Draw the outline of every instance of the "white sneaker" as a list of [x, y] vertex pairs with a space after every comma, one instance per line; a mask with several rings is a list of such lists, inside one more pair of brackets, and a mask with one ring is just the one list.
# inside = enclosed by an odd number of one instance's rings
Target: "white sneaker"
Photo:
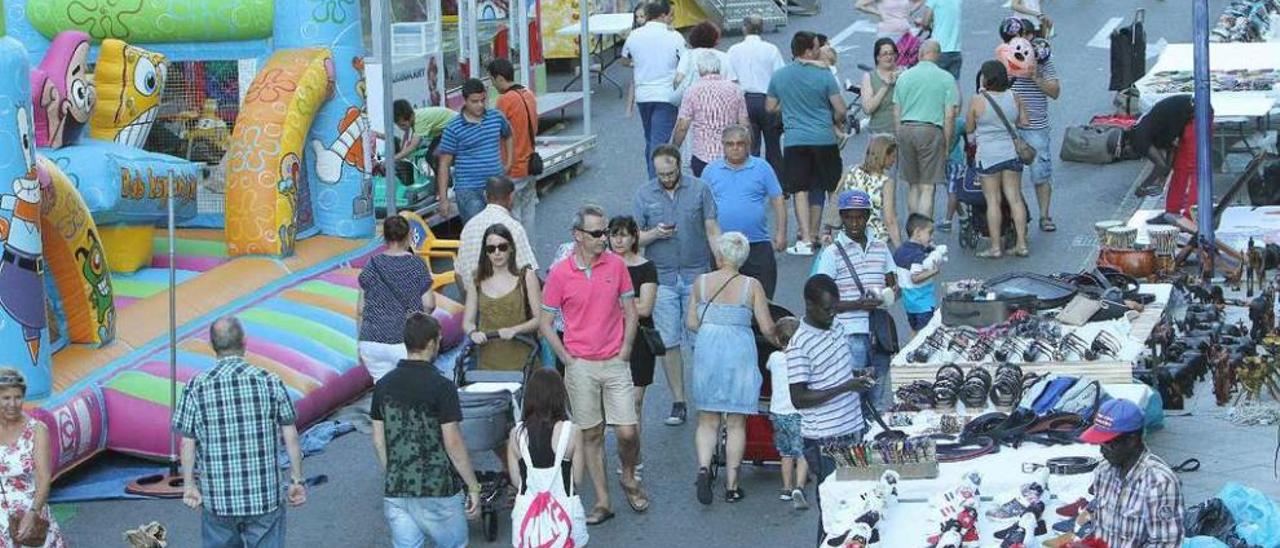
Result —
[[790, 255], [799, 256], [812, 256], [814, 253], [813, 246], [808, 242], [799, 241], [787, 248], [786, 253]]
[[810, 506], [806, 498], [804, 491], [799, 489], [794, 489], [791, 494], [791, 498], [793, 509], [798, 510], [807, 510]]
[[793, 500], [792, 491], [784, 489], [779, 491], [779, 500], [782, 501], [789, 502]]

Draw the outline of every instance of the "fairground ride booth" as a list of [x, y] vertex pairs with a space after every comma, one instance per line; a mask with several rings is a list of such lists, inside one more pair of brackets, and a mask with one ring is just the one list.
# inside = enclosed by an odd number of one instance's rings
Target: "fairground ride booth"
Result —
[[[2, 0], [0, 13], [0, 174], [13, 182], [0, 191], [0, 234], [5, 260], [0, 265], [0, 365], [16, 367], [28, 380], [31, 413], [49, 427], [55, 472], [61, 474], [103, 450], [174, 460], [169, 411], [187, 381], [216, 363], [207, 338], [209, 324], [220, 315], [235, 313], [246, 327], [249, 361], [281, 377], [296, 405], [300, 430], [363, 393], [372, 384], [366, 369], [357, 365], [355, 313], [359, 268], [376, 251], [369, 122], [366, 114], [362, 15], [350, 2], [299, 3], [282, 0], [171, 0], [167, 2], [103, 3], [91, 12], [81, 2], [60, 0]], [[456, 345], [462, 307], [442, 297], [435, 313], [445, 327], [446, 348]]]

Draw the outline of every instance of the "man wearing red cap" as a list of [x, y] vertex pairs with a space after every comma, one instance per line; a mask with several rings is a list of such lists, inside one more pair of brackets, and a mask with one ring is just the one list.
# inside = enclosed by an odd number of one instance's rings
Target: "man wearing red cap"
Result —
[[1144, 413], [1135, 403], [1123, 399], [1112, 399], [1103, 404], [1094, 419], [1094, 424], [1081, 435], [1082, 441], [1099, 446], [1105, 462], [1097, 467], [1091, 490], [1095, 494], [1097, 535], [1111, 548], [1178, 548], [1183, 541], [1183, 501], [1178, 477], [1164, 461], [1147, 450], [1143, 441]]

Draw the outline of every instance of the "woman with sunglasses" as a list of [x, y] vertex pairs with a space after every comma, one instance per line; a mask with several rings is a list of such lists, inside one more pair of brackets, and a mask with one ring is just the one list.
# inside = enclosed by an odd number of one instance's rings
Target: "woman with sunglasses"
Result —
[[895, 42], [888, 38], [879, 38], [874, 44], [873, 50], [875, 58], [874, 68], [864, 74], [861, 82], [862, 104], [864, 110], [870, 116], [866, 129], [867, 133], [874, 134], [885, 133], [894, 134], [894, 107], [893, 94], [896, 80], [900, 73], [897, 61], [899, 52]]
[[[7, 519], [0, 519], [0, 546], [17, 546], [19, 538], [23, 540], [22, 546], [65, 547], [61, 532], [49, 509], [47, 502], [50, 491], [51, 476], [49, 434], [44, 424], [25, 413], [23, 407], [27, 388], [25, 378], [15, 369], [0, 366], [0, 514]], [[10, 528], [16, 520], [16, 531]], [[43, 537], [43, 544], [36, 543]], [[45, 524], [38, 523], [41, 518]]]
[[[518, 270], [514, 240], [508, 228], [500, 223], [488, 227], [483, 235], [481, 253], [475, 279], [467, 290], [463, 327], [472, 342], [479, 346], [477, 369], [519, 371], [524, 367], [534, 349], [528, 345], [512, 340], [516, 335], [533, 333], [538, 327], [537, 315], [532, 313], [540, 307], [541, 297], [540, 284], [535, 272], [529, 267]], [[499, 339], [490, 340], [486, 333], [496, 333]]]

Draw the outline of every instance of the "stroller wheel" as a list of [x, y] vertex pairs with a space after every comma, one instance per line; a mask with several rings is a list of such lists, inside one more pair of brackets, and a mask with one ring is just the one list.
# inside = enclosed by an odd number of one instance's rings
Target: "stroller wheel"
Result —
[[484, 537], [486, 541], [493, 542], [497, 540], [498, 536], [498, 516], [496, 510], [485, 510], [482, 514], [482, 522]]

